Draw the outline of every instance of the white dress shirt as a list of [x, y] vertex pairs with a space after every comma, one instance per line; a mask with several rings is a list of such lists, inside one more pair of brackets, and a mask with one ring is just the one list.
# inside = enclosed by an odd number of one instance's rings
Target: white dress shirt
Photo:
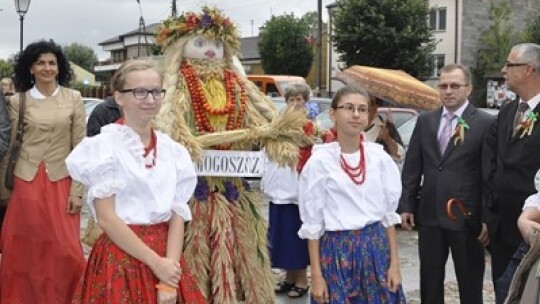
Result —
[[265, 169], [261, 181], [261, 190], [268, 200], [275, 204], [298, 204], [298, 184], [299, 176], [295, 168], [293, 168], [286, 166], [280, 167], [277, 163], [273, 162], [266, 157], [265, 164]]
[[[529, 107], [527, 110], [527, 111], [524, 112], [523, 119], [524, 121], [527, 117], [528, 113], [532, 112], [540, 102], [540, 94], [537, 94], [529, 100], [527, 101], [526, 101]], [[520, 98], [520, 102], [524, 102], [524, 100]]]
[[[463, 113], [469, 104], [469, 103], [468, 99], [463, 105], [454, 112], [452, 113], [456, 116], [452, 121], [452, 136], [454, 131], [458, 122], [458, 117], [462, 118], [463, 114]], [[440, 138], [443, 129], [445, 124], [444, 115], [449, 112], [444, 106], [442, 112], [440, 122], [437, 135], [437, 138]]]
[[66, 160], [67, 167], [72, 178], [88, 186], [88, 203], [93, 215], [97, 220], [94, 203], [94, 199], [114, 196], [116, 214], [127, 224], [149, 225], [168, 221], [174, 212], [182, 217], [185, 221], [191, 220], [191, 213], [187, 203], [194, 191], [197, 181], [194, 165], [186, 149], [166, 135], [156, 131], [156, 159], [154, 167], [148, 168], [144, 165], [153, 163], [153, 152], [144, 158], [144, 147], [139, 136], [129, 127], [117, 124], [110, 124], [103, 127], [100, 134], [93, 137], [85, 138], [71, 153]]
[[[379, 144], [368, 142], [364, 142], [366, 166], [366, 178], [364, 183], [360, 185], [355, 184], [342, 168], [340, 162], [341, 149], [338, 142], [314, 146], [313, 153], [303, 170], [300, 178], [299, 197], [300, 214], [303, 224], [298, 234], [303, 239], [319, 239], [325, 231], [357, 230], [374, 223], [380, 222], [386, 227], [401, 223], [401, 218], [396, 212], [401, 192], [401, 183], [399, 171], [395, 163]], [[349, 165], [356, 166], [360, 158], [360, 151], [350, 154], [342, 154]]]

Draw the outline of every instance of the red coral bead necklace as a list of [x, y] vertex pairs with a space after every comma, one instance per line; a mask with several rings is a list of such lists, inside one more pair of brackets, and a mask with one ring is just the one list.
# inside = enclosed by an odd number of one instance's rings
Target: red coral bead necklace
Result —
[[360, 152], [360, 158], [357, 166], [352, 166], [348, 164], [343, 155], [343, 153], [340, 154], [340, 163], [341, 167], [349, 177], [356, 185], [360, 185], [364, 183], [366, 178], [366, 168], [365, 154], [363, 142], [363, 137], [361, 135], [359, 148]]

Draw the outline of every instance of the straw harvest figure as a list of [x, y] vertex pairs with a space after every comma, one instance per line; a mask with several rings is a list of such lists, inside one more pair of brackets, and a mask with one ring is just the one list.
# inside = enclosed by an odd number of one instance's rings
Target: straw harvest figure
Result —
[[[255, 144], [263, 146], [272, 158], [282, 164], [294, 165], [298, 157], [298, 144], [306, 140], [301, 129], [305, 121], [305, 112], [290, 110], [279, 116], [271, 102], [246, 78], [240, 65], [234, 63], [239, 50], [239, 36], [236, 26], [216, 8], [203, 7], [202, 13], [187, 12], [177, 18], [165, 20], [157, 32], [156, 41], [163, 49], [165, 58], [164, 84], [167, 94], [155, 123], [156, 127], [187, 147], [194, 159], [200, 159], [202, 149], [250, 151]], [[201, 288], [211, 302], [223, 304], [232, 303], [275, 303], [274, 284], [267, 252], [266, 222], [259, 209], [260, 197], [250, 190], [248, 184], [240, 177], [210, 177], [200, 176], [194, 196], [189, 203], [194, 217], [186, 232], [184, 255]]]

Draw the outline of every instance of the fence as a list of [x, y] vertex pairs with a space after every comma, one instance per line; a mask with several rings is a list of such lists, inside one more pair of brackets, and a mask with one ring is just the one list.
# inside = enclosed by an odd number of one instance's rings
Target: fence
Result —
[[90, 97], [103, 99], [108, 96], [111, 95], [110, 92], [110, 88], [107, 86], [95, 86], [81, 85], [77, 85], [73, 88], [79, 91], [80, 91], [83, 97]]

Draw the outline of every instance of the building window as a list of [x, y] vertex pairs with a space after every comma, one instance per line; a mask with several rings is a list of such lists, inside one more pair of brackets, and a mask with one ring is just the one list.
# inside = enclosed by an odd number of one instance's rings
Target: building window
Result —
[[445, 64], [445, 55], [443, 54], [436, 54], [434, 55], [433, 56], [433, 66], [432, 77], [439, 77], [440, 71]]
[[430, 30], [441, 31], [445, 31], [446, 29], [446, 15], [447, 9], [445, 8], [432, 8], [430, 11], [428, 18], [428, 22], [429, 28]]

